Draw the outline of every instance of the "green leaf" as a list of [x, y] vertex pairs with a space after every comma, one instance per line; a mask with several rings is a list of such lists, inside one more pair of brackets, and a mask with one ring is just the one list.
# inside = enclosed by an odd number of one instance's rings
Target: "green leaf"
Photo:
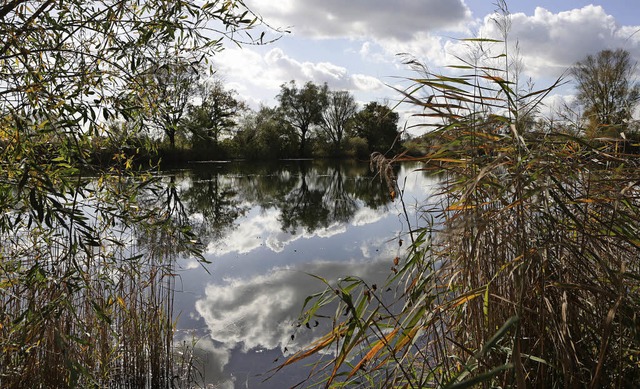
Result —
[[462, 389], [476, 387], [478, 384], [483, 383], [490, 382], [492, 378], [505, 371], [512, 370], [514, 365], [510, 364], [504, 364], [467, 380], [460, 382], [448, 384], [444, 386], [444, 389]]

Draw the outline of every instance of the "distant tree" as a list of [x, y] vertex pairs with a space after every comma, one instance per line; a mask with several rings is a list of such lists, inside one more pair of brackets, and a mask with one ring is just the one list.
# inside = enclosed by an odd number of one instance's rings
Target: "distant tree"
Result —
[[217, 144], [221, 135], [231, 132], [233, 128], [237, 126], [237, 122], [242, 112], [248, 109], [247, 105], [237, 97], [237, 92], [234, 90], [226, 90], [223, 81], [219, 80], [205, 81], [201, 82], [197, 87], [194, 96], [199, 102], [199, 104], [189, 104], [189, 121], [188, 126], [193, 134], [192, 142], [196, 145], [203, 142], [206, 144], [212, 143]]
[[366, 140], [368, 144], [369, 152], [379, 151], [383, 153], [391, 149], [399, 134], [397, 123], [399, 119], [399, 115], [388, 107], [376, 102], [370, 102], [360, 111], [354, 116], [353, 125], [353, 131], [355, 135]]
[[322, 113], [322, 120], [321, 127], [333, 144], [335, 152], [338, 152], [341, 145], [348, 121], [357, 113], [357, 105], [353, 96], [348, 91], [333, 91], [328, 93], [328, 101], [327, 106]]
[[195, 88], [199, 80], [198, 63], [194, 60], [182, 57], [174, 53], [167, 53], [160, 60], [149, 68], [146, 74], [148, 78], [147, 88], [152, 120], [164, 133], [168, 138], [171, 148], [175, 147], [176, 134], [182, 129], [187, 111], [187, 105], [195, 92]]
[[296, 130], [284, 119], [282, 111], [276, 108], [262, 106], [258, 111], [246, 115], [244, 119], [240, 125], [240, 129], [234, 138], [234, 142], [237, 156], [249, 159], [275, 159], [294, 156], [296, 151]]
[[626, 128], [626, 124], [632, 117], [633, 111], [640, 99], [640, 85], [635, 81], [634, 76], [636, 69], [636, 65], [632, 60], [629, 52], [622, 49], [614, 50], [603, 50], [594, 56], [590, 55], [575, 64], [571, 69], [571, 73], [577, 84], [578, 93], [577, 97], [579, 102], [584, 108], [584, 115], [588, 122], [590, 135], [617, 134]]
[[282, 84], [280, 94], [276, 97], [280, 103], [280, 108], [284, 114], [285, 120], [292, 126], [297, 129], [299, 136], [299, 156], [306, 156], [306, 143], [308, 132], [313, 125], [319, 125], [322, 121], [322, 113], [327, 104], [328, 88], [326, 83], [321, 86], [308, 82], [299, 90], [294, 80], [286, 84]]

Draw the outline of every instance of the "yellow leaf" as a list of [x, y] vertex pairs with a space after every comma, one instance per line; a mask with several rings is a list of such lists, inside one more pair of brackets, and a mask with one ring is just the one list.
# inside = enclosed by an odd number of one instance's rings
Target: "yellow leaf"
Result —
[[468, 161], [460, 159], [444, 158], [433, 158], [430, 160], [435, 161], [445, 162], [456, 163], [465, 163]]
[[481, 290], [472, 294], [467, 294], [462, 296], [457, 299], [452, 301], [452, 303], [451, 307], [454, 308], [458, 307], [474, 299], [483, 294], [484, 289]]
[[330, 333], [321, 338], [309, 349], [300, 351], [293, 355], [289, 358], [281, 365], [276, 369], [276, 371], [281, 369], [286, 366], [306, 358], [331, 344], [335, 340], [339, 338], [345, 331], [344, 327], [342, 330]]
[[575, 202], [580, 203], [594, 203], [606, 201], [612, 201], [612, 199], [600, 199], [586, 198], [582, 198], [580, 199], [576, 199]]
[[388, 334], [384, 336], [381, 340], [378, 340], [368, 353], [360, 360], [352, 370], [347, 378], [347, 380], [353, 376], [361, 367], [378, 354], [379, 351], [386, 345], [388, 345], [389, 340], [395, 336], [400, 328], [396, 328]]
[[468, 204], [464, 204], [462, 205], [452, 205], [448, 207], [447, 207], [445, 211], [452, 211], [467, 210], [472, 209], [477, 207], [474, 205]]

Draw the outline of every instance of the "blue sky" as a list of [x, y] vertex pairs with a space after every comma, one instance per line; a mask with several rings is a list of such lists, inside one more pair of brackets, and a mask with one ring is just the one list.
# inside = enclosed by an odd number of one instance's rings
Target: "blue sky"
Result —
[[[390, 86], [401, 84], [402, 78], [414, 75], [399, 59], [397, 53], [410, 53], [434, 71], [455, 62], [453, 55], [465, 55], [469, 50], [457, 39], [478, 36], [496, 38], [500, 35], [490, 14], [498, 8], [491, 0], [326, 0], [322, 1], [302, 0], [246, 0], [246, 4], [264, 17], [269, 24], [291, 30], [275, 43], [264, 46], [229, 47], [215, 57], [214, 64], [220, 77], [255, 109], [261, 104], [273, 106], [281, 84], [288, 81], [326, 83], [334, 90], [349, 90], [361, 104], [373, 101], [393, 103], [398, 97]], [[507, 1], [511, 17], [510, 42], [519, 44], [525, 78], [531, 78], [537, 87], [549, 85], [572, 64], [588, 55], [607, 48], [623, 48], [629, 51], [636, 61], [640, 61], [640, 8], [625, 0], [602, 1], [597, 3], [582, 1], [539, 0], [535, 1]], [[569, 85], [555, 92], [548, 100], [549, 112], [564, 102], [572, 103], [573, 88]], [[403, 121], [410, 120], [410, 107], [398, 107]]]

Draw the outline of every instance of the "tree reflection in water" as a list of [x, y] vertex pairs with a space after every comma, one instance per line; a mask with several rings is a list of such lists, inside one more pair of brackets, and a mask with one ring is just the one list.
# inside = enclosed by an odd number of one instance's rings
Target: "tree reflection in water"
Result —
[[235, 221], [246, 213], [248, 207], [242, 203], [232, 177], [227, 177], [216, 170], [208, 169], [193, 169], [190, 176], [191, 182], [180, 195], [189, 213], [192, 217], [192, 226], [194, 231], [200, 238], [204, 245], [221, 238], [225, 231], [233, 227]]
[[[297, 350], [321, 334], [323, 325], [297, 328], [295, 324], [306, 296], [322, 290], [322, 283], [307, 274], [316, 274], [332, 281], [351, 274], [383, 286], [398, 251], [397, 234], [407, 229], [401, 225], [401, 212], [391, 200], [385, 185], [369, 170], [368, 163], [320, 161], [285, 161], [271, 166], [236, 163], [213, 165], [195, 165], [192, 169], [171, 172], [176, 178], [176, 185], [193, 226], [203, 243], [207, 244], [208, 273], [197, 270], [182, 271], [178, 288], [190, 293], [176, 294], [176, 306], [181, 312], [177, 340], [197, 339], [207, 383], [232, 387], [237, 379], [250, 387], [290, 387], [302, 378], [307, 372], [290, 370], [262, 384], [263, 374], [275, 366], [274, 360]], [[429, 180], [417, 173], [409, 192], [426, 196], [425, 188]], [[402, 176], [412, 169], [406, 166], [396, 172]]]
[[248, 163], [210, 164], [198, 164], [191, 169], [178, 172], [169, 172], [169, 176], [178, 176], [183, 182], [178, 184], [183, 187], [180, 197], [192, 219], [192, 228], [205, 244], [216, 241], [235, 226], [236, 220], [245, 215], [251, 206], [259, 206], [262, 210], [275, 209], [280, 211], [281, 230], [294, 234], [302, 227], [310, 234], [320, 228], [326, 228], [335, 222], [348, 223], [362, 205], [376, 210], [387, 205], [390, 199], [385, 189], [363, 163], [333, 162], [291, 161], [274, 165], [257, 165]]

